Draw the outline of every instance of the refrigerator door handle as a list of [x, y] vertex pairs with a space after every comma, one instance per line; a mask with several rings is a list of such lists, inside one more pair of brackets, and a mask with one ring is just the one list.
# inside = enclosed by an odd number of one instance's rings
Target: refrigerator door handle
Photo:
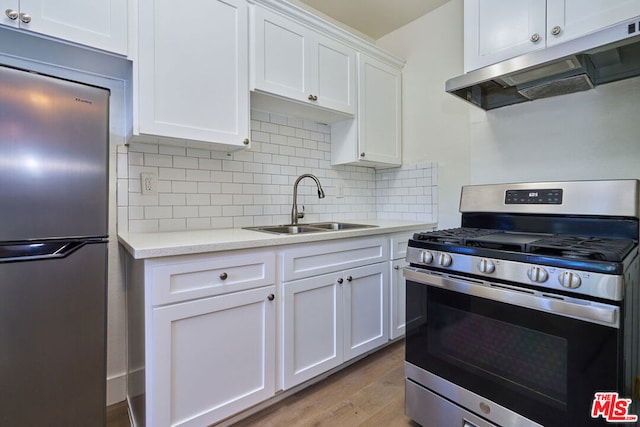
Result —
[[25, 242], [0, 245], [0, 263], [7, 262], [28, 261], [41, 259], [58, 258], [66, 257], [90, 241], [76, 241], [34, 242]]

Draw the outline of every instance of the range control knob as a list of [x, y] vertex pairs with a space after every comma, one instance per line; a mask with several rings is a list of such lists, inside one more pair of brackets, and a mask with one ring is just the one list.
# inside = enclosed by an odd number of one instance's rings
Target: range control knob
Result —
[[430, 264], [432, 263], [434, 259], [433, 254], [429, 251], [421, 251], [420, 256], [420, 262], [424, 264]]
[[559, 283], [564, 287], [568, 288], [573, 289], [580, 287], [581, 283], [581, 278], [575, 273], [569, 271], [565, 271], [559, 275], [558, 278]]
[[547, 271], [540, 267], [535, 266], [528, 269], [527, 274], [530, 280], [537, 283], [543, 283], [548, 280], [548, 275]]
[[451, 265], [453, 260], [452, 259], [451, 255], [450, 255], [446, 253], [440, 253], [438, 257], [438, 264], [443, 267], [447, 267]]
[[481, 259], [477, 266], [479, 271], [483, 273], [489, 274], [494, 272], [495, 270], [495, 266], [494, 262], [488, 259]]

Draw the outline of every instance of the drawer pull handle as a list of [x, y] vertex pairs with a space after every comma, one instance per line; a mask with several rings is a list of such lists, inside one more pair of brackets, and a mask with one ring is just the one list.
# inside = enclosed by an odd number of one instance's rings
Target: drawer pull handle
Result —
[[269, 294], [267, 298], [269, 301], [273, 301], [275, 299], [275, 295], [273, 294]]
[[350, 282], [354, 279], [353, 278], [352, 276], [348, 276], [347, 279], [348, 282]]
[[224, 281], [225, 280], [228, 278], [228, 274], [225, 272], [221, 273], [219, 277], [221, 278], [220, 279]]
[[343, 282], [343, 278], [338, 278], [337, 281], [338, 284], [342, 284]]

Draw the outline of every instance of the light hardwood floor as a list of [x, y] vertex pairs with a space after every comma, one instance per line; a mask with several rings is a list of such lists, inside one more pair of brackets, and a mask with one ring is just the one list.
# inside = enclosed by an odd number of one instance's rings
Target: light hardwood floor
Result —
[[[322, 381], [299, 392], [235, 424], [234, 427], [258, 426], [263, 427], [297, 426], [366, 427], [417, 427], [419, 426], [404, 415], [404, 342], [401, 340], [377, 352], [334, 374]], [[129, 427], [128, 418], [114, 417], [119, 412], [113, 411], [108, 418], [107, 427]]]

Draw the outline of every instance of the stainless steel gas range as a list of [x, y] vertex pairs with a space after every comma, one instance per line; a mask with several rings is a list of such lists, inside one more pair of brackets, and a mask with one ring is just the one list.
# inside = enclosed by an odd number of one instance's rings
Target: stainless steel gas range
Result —
[[586, 426], [635, 421], [640, 383], [640, 295], [638, 249], [639, 227], [639, 185], [637, 180], [610, 180], [505, 184], [464, 186], [460, 199], [461, 228], [415, 234], [408, 244], [406, 276], [406, 414], [424, 427], [548, 426]]

